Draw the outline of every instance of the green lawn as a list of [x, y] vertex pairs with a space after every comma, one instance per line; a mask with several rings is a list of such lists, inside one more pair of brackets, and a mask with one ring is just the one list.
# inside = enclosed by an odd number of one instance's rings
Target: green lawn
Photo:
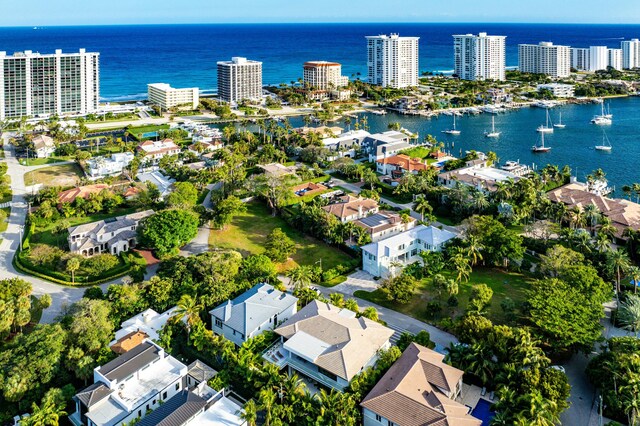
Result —
[[[494, 268], [476, 268], [471, 275], [470, 280], [460, 284], [458, 297], [459, 305], [451, 308], [447, 304], [447, 295], [438, 295], [431, 283], [431, 279], [425, 279], [421, 281], [419, 289], [410, 302], [404, 305], [389, 301], [379, 289], [373, 292], [357, 291], [355, 296], [408, 315], [420, 320], [435, 323], [445, 318], [452, 318], [461, 314], [466, 310], [472, 286], [481, 283], [488, 285], [493, 291], [493, 297], [486, 316], [496, 323], [500, 324], [508, 322], [500, 306], [501, 302], [508, 297], [517, 302], [525, 300], [525, 292], [534, 280], [532, 277], [513, 272], [507, 272]], [[432, 300], [440, 300], [442, 309], [439, 318], [434, 320], [427, 317], [426, 312], [426, 304]]]
[[[0, 233], [5, 232], [8, 226], [8, 222], [5, 220], [1, 221], [0, 222]], [[5, 212], [7, 217], [7, 221], [10, 214], [11, 208], [2, 208], [1, 210]]]
[[46, 158], [41, 158], [29, 159], [26, 165], [31, 166], [36, 166], [48, 164], [53, 164], [58, 163], [63, 161], [67, 161], [71, 158], [69, 157], [50, 157]]
[[137, 139], [140, 139], [138, 135], [142, 135], [146, 133], [155, 132], [161, 130], [165, 130], [169, 129], [169, 124], [164, 124], [162, 125], [150, 125], [135, 127], [129, 127], [128, 130], [131, 136]]
[[314, 238], [305, 235], [292, 228], [282, 218], [271, 216], [270, 210], [265, 204], [258, 202], [247, 203], [247, 211], [235, 217], [231, 224], [224, 230], [211, 230], [208, 243], [213, 247], [237, 250], [244, 255], [259, 254], [264, 252], [264, 244], [267, 236], [274, 228], [281, 228], [296, 243], [297, 249], [296, 253], [293, 257], [293, 262], [289, 262], [285, 267], [300, 265], [312, 265], [322, 259], [322, 268], [326, 270], [351, 260], [350, 256], [338, 249], [330, 246]]
[[36, 184], [42, 184], [46, 186], [58, 186], [65, 187], [74, 186], [83, 174], [81, 168], [75, 163], [47, 167], [29, 172], [24, 176], [25, 184], [28, 186]]

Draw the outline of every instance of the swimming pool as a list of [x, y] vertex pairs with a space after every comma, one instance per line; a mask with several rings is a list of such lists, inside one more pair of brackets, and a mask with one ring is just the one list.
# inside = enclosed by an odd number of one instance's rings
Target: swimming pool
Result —
[[496, 415], [491, 409], [492, 403], [484, 399], [480, 399], [474, 409], [472, 410], [471, 415], [476, 418], [482, 420], [482, 426], [489, 426], [491, 419]]

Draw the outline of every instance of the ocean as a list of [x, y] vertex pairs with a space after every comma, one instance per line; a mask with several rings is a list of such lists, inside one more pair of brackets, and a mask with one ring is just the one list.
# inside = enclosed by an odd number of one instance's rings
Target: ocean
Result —
[[106, 101], [146, 98], [146, 84], [156, 82], [166, 82], [178, 87], [198, 87], [206, 92], [216, 88], [216, 61], [228, 60], [233, 56], [243, 56], [263, 62], [263, 80], [265, 84], [288, 83], [302, 77], [302, 63], [311, 60], [328, 60], [342, 63], [344, 75], [363, 78], [366, 73], [366, 51], [365, 36], [392, 33], [420, 37], [420, 71], [451, 71], [453, 67], [452, 34], [483, 32], [507, 36], [507, 66], [517, 66], [517, 44], [544, 41], [575, 46], [604, 45], [620, 48], [620, 40], [640, 37], [640, 25], [489, 24], [473, 23], [456, 24], [370, 23], [366, 24], [243, 24], [44, 27], [36, 29], [23, 27], [0, 27], [0, 50], [10, 54], [16, 51], [29, 50], [52, 54], [56, 48], [70, 53], [82, 48], [101, 53], [101, 97]]

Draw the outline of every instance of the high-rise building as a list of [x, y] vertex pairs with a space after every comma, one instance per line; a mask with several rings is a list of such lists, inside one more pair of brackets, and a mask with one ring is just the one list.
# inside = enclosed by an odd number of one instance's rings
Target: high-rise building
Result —
[[564, 78], [570, 75], [571, 62], [570, 53], [570, 46], [565, 46], [555, 45], [550, 42], [541, 42], [538, 44], [519, 44], [519, 71], [527, 73], [544, 74], [554, 78]]
[[303, 68], [303, 78], [305, 85], [311, 88], [324, 91], [337, 89], [346, 86], [348, 83], [348, 77], [341, 75], [341, 64], [333, 62], [321, 61], [309, 61], [304, 63]]
[[99, 53], [90, 53], [81, 48], [78, 53], [62, 53], [62, 50], [56, 50], [54, 54], [42, 54], [30, 51], [18, 52], [10, 56], [0, 51], [0, 120], [30, 116], [73, 114], [85, 114], [97, 111], [99, 104], [100, 75], [99, 70]]
[[606, 70], [609, 65], [609, 55], [607, 46], [589, 46], [589, 66], [588, 71]]
[[622, 41], [621, 46], [623, 53], [623, 63], [622, 65], [623, 69], [629, 69], [640, 68], [640, 40], [636, 38], [635, 39]]
[[165, 110], [175, 107], [182, 106], [187, 106], [192, 109], [197, 109], [199, 105], [199, 88], [184, 88], [180, 89], [171, 87], [169, 84], [163, 83], [154, 83], [152, 84], [148, 84], [148, 101], [153, 104], [158, 106]]
[[466, 80], [505, 80], [505, 36], [493, 36], [486, 33], [480, 33], [476, 36], [471, 34], [461, 35], [454, 35], [454, 50], [455, 74], [460, 78]]
[[221, 61], [217, 63], [218, 77], [218, 97], [222, 100], [231, 103], [237, 103], [243, 100], [258, 100], [262, 99], [262, 62], [255, 61], [240, 57], [233, 57], [231, 61]]
[[590, 68], [590, 48], [574, 48], [572, 47], [570, 52], [571, 56], [571, 67], [579, 71], [588, 71]]
[[623, 49], [608, 49], [607, 54], [608, 52], [608, 66], [609, 66], [617, 70], [623, 70]]
[[401, 37], [397, 34], [388, 35], [367, 36], [368, 79], [369, 83], [386, 87], [398, 88], [413, 87], [418, 86], [418, 74], [419, 60], [418, 51], [419, 37]]

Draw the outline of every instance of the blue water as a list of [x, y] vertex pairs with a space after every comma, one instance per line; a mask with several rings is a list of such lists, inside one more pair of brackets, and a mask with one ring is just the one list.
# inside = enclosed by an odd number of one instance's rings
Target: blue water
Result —
[[[447, 135], [440, 132], [452, 126], [453, 117], [444, 115], [432, 119], [416, 116], [405, 116], [390, 112], [386, 116], [368, 115], [368, 123], [371, 132], [386, 131], [390, 122], [400, 122], [403, 127], [420, 134], [421, 138], [430, 133], [446, 144], [446, 149], [456, 156], [464, 155], [466, 150], [493, 151], [497, 153], [502, 163], [509, 160], [518, 160], [523, 163], [541, 168], [548, 164], [569, 165], [581, 181], [586, 181], [586, 175], [601, 167], [606, 172], [610, 185], [617, 188], [616, 195], [622, 196], [620, 189], [622, 185], [640, 182], [638, 163], [640, 156], [640, 96], [607, 100], [614, 118], [611, 126], [599, 126], [588, 123], [593, 115], [601, 113], [600, 105], [567, 105], [550, 110], [551, 120], [557, 122], [559, 115], [562, 111], [562, 122], [568, 126], [564, 129], [555, 129], [554, 133], [545, 135], [545, 145], [552, 147], [551, 152], [534, 154], [530, 149], [541, 137], [534, 129], [545, 122], [545, 110], [538, 108], [526, 108], [494, 116], [496, 129], [502, 133], [498, 139], [484, 138], [484, 131], [491, 129], [491, 114], [457, 117], [457, 128], [462, 131], [460, 136]], [[602, 143], [604, 129], [613, 147], [612, 152], [595, 151], [593, 147]], [[293, 118], [290, 123], [294, 126], [303, 126], [301, 118]], [[337, 125], [346, 128], [343, 122], [337, 121]]]
[[491, 420], [496, 414], [490, 410], [491, 404], [488, 400], [480, 399], [475, 408], [472, 410], [471, 415], [476, 418], [482, 421], [482, 426], [489, 426]]
[[101, 93], [105, 100], [140, 98], [146, 96], [146, 83], [164, 82], [183, 87], [196, 86], [206, 91], [216, 88], [216, 61], [229, 59], [233, 56], [243, 56], [263, 61], [264, 84], [272, 84], [294, 81], [302, 76], [302, 63], [308, 60], [331, 60], [343, 63], [344, 75], [366, 74], [365, 35], [396, 32], [403, 35], [420, 37], [420, 70], [453, 70], [452, 34], [486, 32], [507, 36], [507, 66], [517, 66], [517, 44], [550, 40], [557, 44], [584, 46], [595, 44], [619, 48], [621, 40], [640, 36], [640, 25], [485, 24], [468, 23], [464, 24], [383, 24], [246, 24], [119, 26], [47, 27], [37, 30], [30, 28], [0, 28], [0, 51], [10, 52], [28, 50], [50, 53], [59, 48], [69, 52], [84, 48], [101, 53]]

